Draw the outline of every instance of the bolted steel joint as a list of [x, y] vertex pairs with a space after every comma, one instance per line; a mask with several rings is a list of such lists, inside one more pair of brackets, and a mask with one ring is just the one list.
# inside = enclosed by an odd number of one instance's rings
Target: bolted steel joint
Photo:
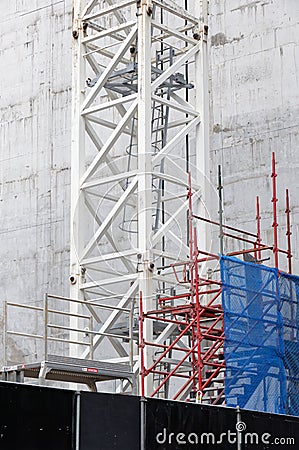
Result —
[[153, 5], [151, 1], [147, 1], [147, 6], [146, 10], [148, 15], [151, 16], [153, 12]]
[[71, 274], [69, 277], [70, 284], [75, 285], [77, 281], [77, 279], [75, 275]]
[[155, 265], [152, 261], [150, 264], [149, 262], [148, 268], [150, 272], [153, 272]]

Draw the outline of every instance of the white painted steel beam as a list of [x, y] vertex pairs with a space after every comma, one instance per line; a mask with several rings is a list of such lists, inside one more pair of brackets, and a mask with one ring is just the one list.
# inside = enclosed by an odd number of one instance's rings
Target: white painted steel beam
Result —
[[195, 117], [191, 122], [178, 132], [178, 134], [167, 144], [161, 150], [158, 154], [154, 156], [153, 161], [154, 165], [161, 161], [161, 159], [168, 155], [174, 147], [176, 145], [197, 126], [200, 124], [200, 116]]
[[180, 3], [175, 1], [169, 0], [153, 0], [153, 3], [161, 8], [162, 10], [167, 11], [185, 20], [189, 20], [189, 21], [194, 23], [195, 25], [198, 24], [198, 18], [193, 15], [183, 7], [178, 4]]
[[101, 32], [95, 33], [83, 39], [82, 42], [84, 44], [88, 44], [96, 40], [101, 39], [109, 35], [113, 35], [117, 30], [119, 32], [128, 28], [131, 28], [134, 24], [135, 26], [135, 21], [130, 21], [121, 25], [114, 27], [111, 28]]
[[87, 290], [94, 287], [100, 286], [102, 287], [111, 285], [112, 286], [119, 283], [123, 283], [127, 281], [135, 280], [138, 276], [135, 274], [123, 274], [122, 276], [116, 277], [106, 278], [108, 279], [103, 280], [88, 282], [84, 283], [81, 287], [81, 289], [85, 289]]
[[82, 185], [90, 176], [92, 176], [97, 169], [101, 161], [106, 155], [112, 147], [119, 137], [129, 121], [135, 113], [137, 105], [137, 101], [135, 101], [128, 110], [124, 117], [120, 121], [116, 128], [113, 132], [109, 138], [105, 143], [99, 153], [93, 161], [85, 172], [81, 181]]
[[130, 183], [128, 188], [124, 192], [112, 209], [99, 228], [95, 233], [83, 250], [81, 256], [82, 259], [86, 258], [86, 257], [94, 247], [99, 239], [103, 236], [116, 215], [118, 214], [121, 208], [123, 208], [126, 203], [127, 198], [136, 190], [137, 184], [137, 178]]
[[[110, 176], [110, 177], [103, 178], [84, 183], [81, 185], [81, 189], [85, 189], [102, 185], [103, 184], [108, 184], [117, 182], [123, 180], [124, 178], [128, 179], [133, 177], [137, 175], [137, 171], [131, 171], [129, 172], [125, 172]], [[158, 176], [158, 173], [154, 175]]]
[[[93, 207], [89, 201], [87, 197], [85, 197], [85, 203], [89, 211], [99, 227], [102, 225], [102, 221], [100, 220]], [[119, 243], [115, 241], [108, 230], [106, 230], [105, 235], [106, 238], [110, 244], [113, 249], [117, 252], [122, 253], [119, 247]], [[121, 263], [127, 268], [128, 273], [130, 273], [134, 271], [134, 267], [130, 260], [121, 256], [120, 259]], [[86, 266], [84, 258], [83, 260], [82, 258], [81, 263], [84, 267]]]
[[132, 42], [136, 36], [138, 28], [134, 27], [129, 34], [126, 39], [117, 52], [114, 56], [110, 63], [101, 75], [96, 84], [91, 90], [91, 91], [87, 96], [84, 101], [82, 106], [82, 110], [84, 110], [91, 105], [91, 104], [106, 82], [112, 72], [117, 66], [117, 65], [128, 49]]
[[164, 82], [180, 68], [189, 60], [191, 60], [193, 56], [199, 52], [199, 44], [195, 41], [196, 45], [192, 46], [191, 48], [187, 47], [188, 48], [184, 49], [184, 54], [172, 65], [166, 70], [153, 82], [151, 86], [152, 92], [153, 92]]
[[189, 107], [186, 105], [182, 105], [181, 103], [177, 103], [155, 95], [154, 96], [153, 94], [152, 99], [161, 104], [182, 113], [188, 114], [193, 116], [194, 117], [198, 117], [199, 113], [199, 112], [194, 110], [194, 109]]
[[[104, 324], [100, 327], [99, 331], [101, 334], [100, 336], [96, 336], [94, 340], [94, 348], [96, 349], [104, 338], [104, 333], [109, 331], [119, 318], [122, 313], [119, 309], [115, 309], [109, 316], [106, 320]], [[127, 308], [136, 294], [136, 291], [138, 291], [138, 281], [136, 280], [130, 287], [118, 304], [118, 308]], [[82, 354], [82, 357], [85, 358], [89, 356], [89, 350], [85, 350]]]
[[[76, 299], [83, 300], [84, 298], [80, 289], [80, 285], [83, 280], [80, 262], [78, 255], [83, 247], [83, 243], [85, 238], [84, 232], [80, 227], [84, 220], [84, 207], [80, 187], [80, 179], [84, 172], [85, 168], [85, 121], [80, 113], [81, 105], [84, 100], [84, 95], [82, 91], [85, 83], [86, 66], [86, 62], [83, 56], [84, 48], [82, 44], [83, 33], [78, 31], [81, 25], [82, 2], [78, 0], [74, 2], [73, 33], [78, 33], [78, 38], [73, 40], [72, 56], [73, 60], [72, 83], [72, 135], [71, 158], [71, 212], [70, 235], [70, 277], [73, 277], [70, 286], [70, 297]], [[78, 323], [75, 316], [80, 312], [78, 304], [71, 302], [69, 306], [70, 313], [74, 314], [69, 321], [72, 328], [77, 328]], [[71, 356], [76, 357], [81, 351], [80, 347], [76, 344], [70, 344], [69, 352]], [[79, 334], [71, 330], [70, 335], [70, 341], [79, 342]]]
[[[136, 100], [137, 96], [136, 94], [132, 94], [131, 96], [126, 96], [124, 99], [123, 97], [112, 100], [106, 103], [101, 103], [90, 108], [87, 108], [82, 111], [82, 116], [87, 115], [93, 113], [97, 113], [102, 112], [108, 109], [113, 108], [120, 104], [123, 105], [128, 102]], [[123, 111], [126, 112], [126, 110]]]
[[177, 38], [186, 42], [194, 44], [194, 38], [192, 38], [185, 34], [180, 32], [175, 29], [169, 27], [164, 24], [161, 24], [156, 21], [152, 21], [152, 24], [154, 28], [162, 31], [165, 32], [165, 38], [170, 36], [174, 36]]
[[[103, 16], [107, 15], [110, 13], [114, 13], [120, 11], [124, 8], [131, 5], [136, 1], [134, 0], [126, 0], [128, 1], [121, 2], [117, 2], [113, 4], [112, 2], [106, 2], [111, 4], [111, 6], [110, 7], [101, 9], [101, 11], [94, 14], [86, 14], [84, 18], [85, 20], [96, 19]], [[89, 9], [89, 13], [91, 11], [90, 7]]]
[[[145, 312], [153, 309], [153, 271], [151, 267], [153, 263], [151, 248], [152, 220], [152, 167], [151, 120], [152, 116], [151, 105], [151, 93], [149, 87], [151, 83], [151, 14], [148, 15], [147, 4], [144, 0], [138, 9], [138, 121], [138, 231], [138, 247], [140, 252], [141, 268], [139, 275], [139, 286], [142, 297]], [[144, 321], [144, 337], [146, 341], [151, 342], [153, 338], [153, 321]], [[149, 375], [145, 382], [145, 395], [149, 396], [153, 390], [153, 376]], [[147, 368], [151, 365], [153, 358], [153, 352], [152, 348], [148, 348], [145, 352], [144, 362]]]

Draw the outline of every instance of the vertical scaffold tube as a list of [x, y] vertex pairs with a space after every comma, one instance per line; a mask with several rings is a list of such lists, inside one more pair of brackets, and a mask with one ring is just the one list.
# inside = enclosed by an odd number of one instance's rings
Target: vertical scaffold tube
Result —
[[273, 229], [273, 248], [274, 260], [275, 268], [277, 268], [277, 270], [279, 265], [278, 244], [278, 232], [277, 211], [277, 203], [278, 201], [277, 196], [277, 192], [276, 177], [277, 179], [276, 167], [275, 154], [273, 151], [272, 156], [272, 175], [271, 173], [272, 181], [272, 192], [273, 214], [273, 221], [272, 225]]
[[220, 227], [219, 229], [220, 249], [220, 254], [223, 255], [224, 253], [224, 246], [223, 237], [224, 239], [223, 230], [223, 213], [222, 194], [223, 187], [222, 184], [222, 178], [221, 165], [219, 165], [218, 168], [218, 186], [219, 206], [219, 223]]
[[140, 292], [139, 311], [139, 350], [140, 358], [139, 356], [140, 366], [139, 372], [140, 376], [140, 393], [141, 397], [144, 397], [145, 393], [145, 385], [144, 380], [145, 376], [144, 355], [144, 349], [145, 343], [144, 345], [143, 326], [144, 320], [143, 307], [142, 292]]
[[259, 196], [257, 196], [256, 199], [256, 214], [257, 232], [257, 238], [256, 242], [257, 248], [257, 260], [260, 260], [261, 258], [261, 252], [260, 248], [261, 240], [261, 220], [260, 209]]
[[287, 228], [286, 232], [287, 240], [287, 248], [288, 268], [288, 273], [291, 274], [292, 272], [292, 260], [291, 241], [291, 233], [290, 212], [289, 193], [288, 189], [286, 189], [286, 211], [285, 209], [286, 216]]
[[[198, 256], [199, 253], [197, 243], [197, 232], [195, 227], [194, 230], [194, 270], [195, 274], [194, 275], [195, 285], [196, 309], [196, 332], [197, 354], [197, 371], [198, 389], [197, 394], [199, 394], [197, 400], [201, 403], [203, 395], [203, 391], [202, 388], [203, 384], [202, 377], [202, 370], [203, 366], [202, 362], [201, 341], [202, 343], [201, 324], [201, 308], [199, 294], [199, 279]], [[192, 346], [195, 343], [191, 343]]]

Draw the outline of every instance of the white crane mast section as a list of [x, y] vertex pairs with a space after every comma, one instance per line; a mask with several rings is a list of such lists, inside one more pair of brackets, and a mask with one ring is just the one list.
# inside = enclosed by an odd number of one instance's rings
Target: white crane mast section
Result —
[[[173, 272], [171, 265], [177, 261], [186, 261], [189, 256], [187, 212], [188, 170], [192, 178], [194, 208], [198, 210], [205, 208], [208, 201], [209, 147], [207, 45], [206, 7], [200, 1], [172, 0], [117, 1], [113, 0], [74, 0], [73, 43], [73, 123], [72, 156], [71, 291], [70, 298], [86, 300], [93, 315], [98, 333], [93, 340], [93, 348], [99, 358], [128, 362], [133, 360], [133, 347], [127, 340], [116, 337], [120, 329], [128, 324], [128, 310], [133, 309], [137, 318], [140, 295], [146, 312], [156, 308], [157, 299], [187, 286], [181, 286]], [[171, 333], [171, 324], [158, 334], [152, 322], [144, 320], [144, 339], [149, 342], [168, 338]], [[115, 308], [101, 315], [91, 306], [95, 300]], [[80, 346], [72, 344], [71, 356], [89, 358], [89, 350], [81, 351]], [[155, 357], [154, 346], [145, 351], [145, 366], [149, 368]], [[144, 395], [151, 395], [155, 381], [154, 377], [147, 377]], [[205, 229], [201, 229], [199, 235], [201, 246], [205, 247], [209, 239]], [[135, 346], [135, 370], [138, 377], [138, 350]], [[77, 340], [74, 332], [73, 341]]]

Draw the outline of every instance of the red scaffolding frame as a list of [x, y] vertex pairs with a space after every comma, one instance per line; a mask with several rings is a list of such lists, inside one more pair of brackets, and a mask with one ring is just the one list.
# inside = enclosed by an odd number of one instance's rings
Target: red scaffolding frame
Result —
[[[251, 253], [251, 261], [258, 263], [266, 260], [262, 258], [262, 252], [267, 250], [273, 253], [274, 265], [278, 269], [278, 257], [280, 253], [286, 255], [288, 263], [288, 272], [292, 273], [291, 230], [289, 193], [286, 189], [286, 224], [287, 250], [279, 248], [278, 241], [276, 166], [275, 156], [273, 152], [272, 163], [273, 245], [269, 246], [262, 242], [261, 233], [261, 219], [259, 197], [256, 197], [256, 233], [249, 232], [242, 229], [223, 224], [221, 215], [219, 222], [193, 214], [192, 199], [191, 177], [189, 175], [189, 188], [188, 192], [189, 206], [189, 240], [190, 258], [188, 262], [179, 262], [171, 265], [179, 285], [184, 286], [185, 291], [179, 295], [161, 296], [158, 300], [156, 309], [144, 313], [143, 300], [140, 293], [139, 334], [141, 395], [144, 396], [144, 382], [146, 377], [151, 375], [159, 378], [150, 397], [157, 397], [161, 396], [178, 400], [190, 400], [202, 403], [217, 404], [225, 404], [224, 391], [225, 370], [224, 349], [224, 315], [221, 299], [222, 285], [218, 266], [220, 255], [214, 254], [198, 248], [197, 241], [197, 227], [193, 225], [195, 220], [205, 222], [220, 228], [222, 236], [237, 240], [250, 248], [227, 253], [226, 256], [242, 256], [246, 259]], [[143, 324], [146, 319], [160, 324], [162, 328], [171, 324], [173, 328], [172, 338], [163, 342], [147, 342], [144, 337], [143, 330]], [[144, 366], [144, 352], [148, 346], [154, 348], [157, 356], [149, 368]], [[200, 276], [199, 264], [215, 264], [207, 279]], [[222, 214], [222, 204], [219, 208]], [[219, 183], [218, 189], [222, 188]]]

